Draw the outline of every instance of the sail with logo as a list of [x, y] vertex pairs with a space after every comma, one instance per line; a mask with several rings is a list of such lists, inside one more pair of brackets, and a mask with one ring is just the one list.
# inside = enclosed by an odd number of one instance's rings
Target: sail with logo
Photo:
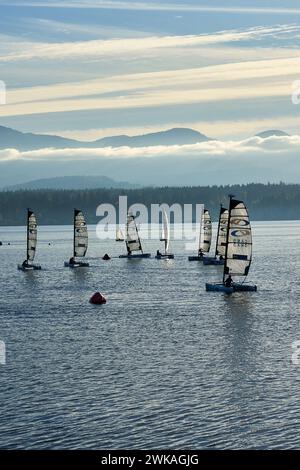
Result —
[[77, 268], [80, 267], [88, 267], [89, 263], [78, 260], [78, 258], [84, 258], [86, 254], [88, 247], [88, 231], [87, 226], [84, 215], [82, 211], [78, 209], [74, 209], [73, 230], [73, 255], [68, 262], [65, 262], [65, 267]]
[[40, 270], [42, 266], [31, 263], [35, 260], [37, 241], [37, 220], [35, 215], [32, 210], [28, 209], [27, 212], [27, 241], [26, 258], [21, 265], [18, 265], [18, 269], [25, 271], [32, 270]]
[[204, 265], [224, 265], [226, 247], [226, 243], [228, 224], [228, 213], [229, 215], [228, 209], [224, 208], [221, 203], [219, 218], [216, 242], [215, 253], [214, 257], [205, 257], [203, 260]]
[[215, 284], [206, 283], [206, 290], [211, 291], [222, 291], [228, 293], [239, 291], [257, 291], [257, 286], [248, 284], [245, 282], [249, 273], [250, 268], [252, 261], [252, 231], [248, 211], [244, 202], [236, 199], [232, 196], [230, 196], [229, 212], [228, 217], [228, 227], [226, 239], [224, 267], [223, 274], [223, 282]]
[[164, 242], [164, 253], [161, 253], [158, 249], [155, 258], [158, 259], [174, 259], [174, 254], [169, 253], [170, 235], [170, 227], [168, 217], [165, 209], [163, 207], [162, 212], [162, 231], [160, 239], [160, 241]]
[[127, 250], [127, 254], [118, 256], [121, 258], [126, 258], [130, 259], [137, 258], [150, 258], [152, 254], [148, 253], [144, 253], [143, 250], [139, 234], [139, 231], [136, 224], [135, 216], [129, 211], [127, 215], [126, 232], [126, 239], [125, 241]]
[[204, 209], [202, 213], [200, 230], [199, 245], [198, 252], [197, 256], [189, 256], [189, 261], [203, 261], [205, 253], [209, 253], [211, 245], [212, 235], [212, 225], [210, 213], [207, 209]]

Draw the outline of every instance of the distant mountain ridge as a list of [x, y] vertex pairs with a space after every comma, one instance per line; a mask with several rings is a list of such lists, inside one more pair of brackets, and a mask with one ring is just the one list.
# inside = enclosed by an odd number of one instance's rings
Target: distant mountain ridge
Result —
[[43, 148], [89, 148], [118, 147], [124, 146], [133, 147], [155, 146], [162, 145], [177, 145], [194, 144], [200, 142], [212, 140], [212, 139], [201, 133], [192, 129], [186, 128], [175, 128], [164, 131], [135, 136], [120, 135], [111, 137], [107, 137], [90, 142], [82, 141], [56, 136], [43, 134], [25, 133], [6, 127], [0, 125], [0, 149], [10, 148], [14, 148], [22, 151], [35, 150]]
[[137, 189], [141, 186], [125, 182], [119, 182], [105, 176], [65, 176], [61, 177], [45, 178], [8, 186], [0, 190], [16, 191], [25, 189], [26, 190], [52, 189], [59, 190], [75, 190], [98, 189], [103, 188], [108, 189], [112, 188], [117, 189], [117, 188], [124, 189]]
[[[52, 135], [44, 134], [24, 133], [4, 126], [0, 126], [0, 149], [14, 148], [21, 151], [37, 150], [43, 148], [91, 148], [120, 147], [125, 146], [138, 148], [139, 147], [177, 145], [186, 145], [193, 144], [215, 140], [198, 131], [188, 128], [173, 128], [168, 130], [134, 136], [120, 135], [110, 137], [106, 137], [89, 142]], [[279, 130], [267, 130], [256, 134], [256, 137], [265, 138], [273, 136], [290, 136], [286, 132]]]
[[285, 136], [289, 136], [289, 134], [283, 131], [279, 130], [266, 130], [268, 131], [264, 131], [257, 134], [256, 137], [264, 138], [268, 138], [274, 136], [278, 136], [282, 137]]

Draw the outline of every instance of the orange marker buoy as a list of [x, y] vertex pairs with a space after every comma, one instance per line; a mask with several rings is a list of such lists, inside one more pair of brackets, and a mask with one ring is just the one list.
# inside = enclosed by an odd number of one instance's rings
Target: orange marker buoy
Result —
[[103, 296], [98, 292], [97, 292], [90, 298], [89, 302], [92, 304], [98, 305], [105, 304], [106, 302], [106, 300], [104, 296]]

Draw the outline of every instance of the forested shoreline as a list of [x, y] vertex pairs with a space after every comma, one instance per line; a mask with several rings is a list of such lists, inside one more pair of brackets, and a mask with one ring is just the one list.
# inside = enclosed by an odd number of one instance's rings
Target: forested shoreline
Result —
[[118, 208], [119, 195], [128, 196], [128, 205], [135, 203], [141, 203], [150, 208], [151, 204], [158, 204], [165, 203], [171, 205], [175, 203], [183, 204], [198, 204], [203, 203], [211, 211], [213, 220], [217, 219], [220, 203], [226, 206], [228, 202], [228, 194], [234, 194], [236, 198], [244, 200], [249, 209], [252, 220], [300, 220], [300, 184], [281, 184], [255, 184], [224, 186], [190, 187], [165, 187], [159, 188], [151, 187], [147, 188], [123, 190], [119, 189], [60, 190], [25, 190], [0, 192], [0, 226], [15, 225], [24, 225], [26, 221], [26, 209], [30, 208], [35, 211], [40, 225], [67, 225], [72, 223], [72, 214], [75, 207], [82, 209], [85, 213], [87, 222], [91, 224], [99, 222], [99, 217], [96, 216], [96, 208], [102, 203], [111, 204]]

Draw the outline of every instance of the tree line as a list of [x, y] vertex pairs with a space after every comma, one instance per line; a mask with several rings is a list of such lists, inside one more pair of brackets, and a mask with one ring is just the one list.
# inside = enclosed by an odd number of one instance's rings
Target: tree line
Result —
[[118, 208], [119, 196], [127, 196], [129, 206], [135, 203], [141, 203], [150, 208], [151, 204], [159, 204], [164, 203], [171, 205], [175, 203], [196, 205], [202, 203], [211, 211], [213, 220], [217, 220], [221, 202], [225, 207], [228, 203], [228, 194], [234, 194], [236, 198], [245, 201], [252, 220], [296, 220], [300, 218], [300, 184], [253, 184], [244, 185], [193, 187], [152, 187], [136, 189], [100, 189], [78, 190], [33, 190], [1, 191], [0, 196], [0, 225], [26, 225], [26, 209], [31, 208], [36, 214], [40, 225], [67, 225], [72, 223], [73, 217], [73, 211], [75, 207], [84, 211], [88, 223], [98, 223], [100, 218], [96, 216], [96, 208], [101, 204], [106, 203], [111, 204]]

